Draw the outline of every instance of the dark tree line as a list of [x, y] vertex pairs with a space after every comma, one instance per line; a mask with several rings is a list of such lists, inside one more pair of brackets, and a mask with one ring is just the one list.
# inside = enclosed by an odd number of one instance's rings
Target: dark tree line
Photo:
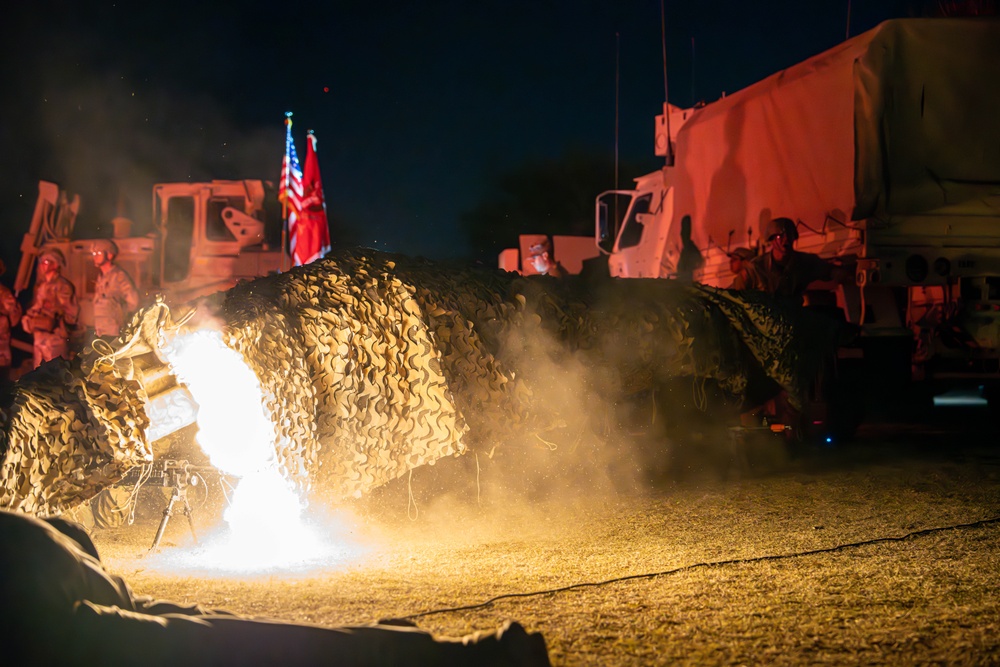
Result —
[[[519, 234], [540, 233], [552, 235], [594, 235], [594, 201], [599, 193], [616, 187], [613, 156], [583, 151], [572, 151], [556, 159], [539, 160], [523, 164], [500, 174], [480, 203], [460, 217], [460, 225], [467, 238], [473, 255], [478, 259], [492, 262], [502, 249], [517, 246]], [[617, 188], [630, 189], [636, 176], [653, 171], [662, 164], [654, 158], [643, 162], [620, 163]]]

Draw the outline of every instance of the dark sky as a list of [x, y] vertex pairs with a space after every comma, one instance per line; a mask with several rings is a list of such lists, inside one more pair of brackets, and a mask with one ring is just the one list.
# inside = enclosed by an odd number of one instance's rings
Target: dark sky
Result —
[[[283, 112], [294, 111], [296, 145], [304, 161], [306, 129], [315, 130], [334, 243], [346, 226], [364, 246], [442, 259], [464, 257], [468, 252], [456, 220], [478, 201], [495, 174], [534, 158], [555, 158], [572, 149], [614, 150], [616, 32], [620, 46], [620, 154], [623, 160], [651, 158], [653, 121], [664, 99], [659, 0], [344, 2], [304, 3], [135, 2], [41, 1], [10, 3], [0, 24], [0, 146], [5, 164], [0, 196], [4, 218], [0, 252], [11, 262], [29, 222], [39, 179], [53, 180], [83, 199], [80, 226], [105, 225], [114, 214], [119, 188], [127, 192], [129, 213], [140, 224], [148, 223], [152, 183], [219, 178], [278, 179], [283, 148]], [[842, 41], [849, 26], [853, 36], [887, 18], [910, 15], [923, 4], [912, 0], [666, 1], [670, 102], [680, 106], [717, 99]]]

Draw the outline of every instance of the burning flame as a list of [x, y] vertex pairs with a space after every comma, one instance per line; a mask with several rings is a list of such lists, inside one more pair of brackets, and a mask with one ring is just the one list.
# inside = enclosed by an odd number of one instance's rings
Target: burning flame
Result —
[[239, 479], [224, 516], [230, 530], [216, 535], [182, 560], [191, 565], [244, 572], [280, 568], [286, 569], [329, 564], [346, 558], [352, 550], [343, 543], [331, 543], [317, 526], [303, 517], [305, 505], [291, 483], [281, 474], [276, 455], [276, 431], [258, 379], [237, 352], [226, 345], [220, 331], [205, 329], [178, 335], [161, 347], [178, 380], [185, 384], [198, 405], [196, 440], [216, 468]]

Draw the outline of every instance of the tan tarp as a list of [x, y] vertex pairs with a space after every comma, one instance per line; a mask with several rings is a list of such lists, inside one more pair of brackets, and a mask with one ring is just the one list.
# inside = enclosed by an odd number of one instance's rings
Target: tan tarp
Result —
[[667, 182], [675, 186], [671, 240], [677, 237], [681, 216], [692, 216], [694, 241], [701, 247], [725, 246], [732, 231], [731, 247], [748, 246], [758, 240], [761, 220], [785, 215], [819, 231], [836, 210], [855, 220], [876, 216], [916, 214], [956, 205], [965, 213], [997, 214], [983, 198], [1000, 193], [1000, 21], [983, 19], [906, 19], [889, 22], [693, 113], [677, 134], [675, 167], [666, 169]]

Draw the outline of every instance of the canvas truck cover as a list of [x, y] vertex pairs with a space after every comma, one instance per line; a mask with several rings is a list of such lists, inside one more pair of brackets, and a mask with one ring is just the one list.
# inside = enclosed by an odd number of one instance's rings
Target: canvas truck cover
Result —
[[844, 219], [891, 218], [944, 210], [960, 216], [998, 216], [1000, 192], [1000, 21], [989, 19], [902, 19], [889, 21], [838, 46], [694, 112], [677, 133], [676, 166], [665, 170], [666, 183], [675, 187], [670, 239], [675, 239], [682, 215], [692, 216], [694, 241], [702, 248], [718, 245], [746, 246], [758, 240], [761, 222], [778, 215], [793, 218], [819, 231], [832, 216]]

